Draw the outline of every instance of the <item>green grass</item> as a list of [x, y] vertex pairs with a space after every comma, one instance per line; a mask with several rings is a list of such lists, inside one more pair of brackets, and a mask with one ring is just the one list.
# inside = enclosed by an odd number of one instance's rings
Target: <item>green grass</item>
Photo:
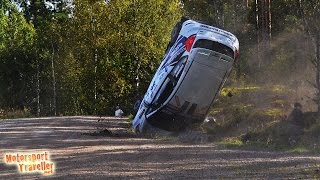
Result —
[[275, 93], [284, 93], [288, 90], [287, 89], [285, 86], [281, 85], [275, 85], [272, 87], [272, 91]]
[[225, 87], [221, 90], [221, 94], [220, 94], [222, 97], [226, 97], [230, 91], [232, 94], [236, 94], [247, 91], [247, 92], [260, 90], [262, 88], [258, 86], [243, 86], [241, 87]]
[[296, 147], [290, 148], [289, 150], [290, 152], [294, 152], [301, 153], [309, 152], [311, 151], [306, 148], [307, 147], [298, 146]]
[[228, 146], [236, 147], [240, 147], [244, 145], [244, 143], [240, 140], [237, 138], [226, 138], [218, 142], [218, 144]]
[[129, 123], [133, 123], [132, 122], [134, 118], [134, 115], [130, 114], [128, 115], [130, 116], [128, 116], [126, 121]]
[[281, 116], [285, 113], [284, 112], [282, 109], [278, 108], [269, 108], [271, 109], [266, 109], [264, 113], [268, 116], [276, 117], [277, 116]]

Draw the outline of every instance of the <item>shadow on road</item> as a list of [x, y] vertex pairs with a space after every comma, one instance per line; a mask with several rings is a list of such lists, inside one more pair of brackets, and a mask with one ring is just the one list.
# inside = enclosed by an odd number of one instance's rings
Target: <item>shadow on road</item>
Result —
[[[35, 151], [49, 151], [56, 167], [54, 175], [45, 178], [64, 179], [108, 179], [112, 178], [121, 179], [205, 179], [256, 179], [260, 178], [267, 179], [300, 178], [305, 179], [320, 178], [319, 170], [320, 166], [320, 157], [308, 154], [302, 154], [282, 152], [272, 152], [246, 151], [234, 149], [227, 149], [213, 143], [199, 144], [183, 144], [174, 139], [160, 138], [150, 138], [138, 137], [130, 131], [129, 126], [124, 119], [116, 119], [108, 117], [65, 117], [61, 118], [27, 119], [0, 121], [0, 151], [2, 158], [4, 153]], [[38, 174], [19, 174], [16, 166], [4, 164], [3, 158], [0, 162], [0, 179], [38, 179], [44, 175]]]

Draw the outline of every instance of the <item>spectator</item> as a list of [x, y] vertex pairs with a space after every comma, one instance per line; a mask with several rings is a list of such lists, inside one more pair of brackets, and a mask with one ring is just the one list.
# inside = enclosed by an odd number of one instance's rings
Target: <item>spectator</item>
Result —
[[303, 118], [302, 105], [300, 103], [296, 103], [294, 104], [294, 108], [293, 110], [289, 116], [288, 118], [289, 122], [293, 123], [295, 125], [302, 127], [304, 126]]
[[119, 106], [120, 105], [116, 106], [115, 116], [118, 117], [122, 117], [124, 113], [120, 108]]
[[304, 129], [303, 115], [302, 106], [300, 103], [296, 103], [295, 102], [293, 111], [291, 113], [288, 118], [289, 123], [287, 129], [287, 133], [289, 137], [288, 141], [290, 145], [296, 145], [297, 143], [300, 139], [304, 132], [303, 127]]

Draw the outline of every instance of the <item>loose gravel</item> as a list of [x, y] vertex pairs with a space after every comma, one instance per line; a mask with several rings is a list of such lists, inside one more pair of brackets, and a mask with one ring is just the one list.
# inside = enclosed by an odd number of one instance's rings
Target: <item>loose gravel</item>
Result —
[[[138, 136], [131, 132], [130, 127], [124, 118], [102, 117], [82, 117], [59, 117], [32, 119], [0, 120], [0, 179], [117, 179], [320, 179], [320, 155], [304, 153], [279, 152], [244, 150], [224, 147], [215, 143], [200, 139], [200, 143], [184, 143], [184, 133], [179, 138], [163, 137], [148, 137]], [[11, 165], [5, 164], [5, 153], [26, 152], [42, 152], [47, 150], [56, 167], [53, 175], [45, 176], [39, 173], [22, 174], [18, 172], [17, 165]]]

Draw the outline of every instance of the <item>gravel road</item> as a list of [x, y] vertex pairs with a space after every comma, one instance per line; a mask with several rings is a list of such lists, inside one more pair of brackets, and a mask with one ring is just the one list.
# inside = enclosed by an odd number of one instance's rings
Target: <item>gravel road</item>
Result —
[[[320, 179], [320, 155], [304, 153], [254, 151], [246, 151], [232, 148], [228, 148], [212, 143], [188, 144], [180, 142], [173, 138], [142, 138], [129, 133], [125, 119], [117, 119], [110, 117], [52, 117], [54, 118], [0, 120], [0, 179], [121, 179]], [[40, 173], [20, 173], [18, 164], [7, 164], [5, 155], [17, 153], [24, 154], [42, 152], [47, 151], [55, 167], [53, 175], [44, 175]], [[109, 130], [99, 134], [105, 128]]]

